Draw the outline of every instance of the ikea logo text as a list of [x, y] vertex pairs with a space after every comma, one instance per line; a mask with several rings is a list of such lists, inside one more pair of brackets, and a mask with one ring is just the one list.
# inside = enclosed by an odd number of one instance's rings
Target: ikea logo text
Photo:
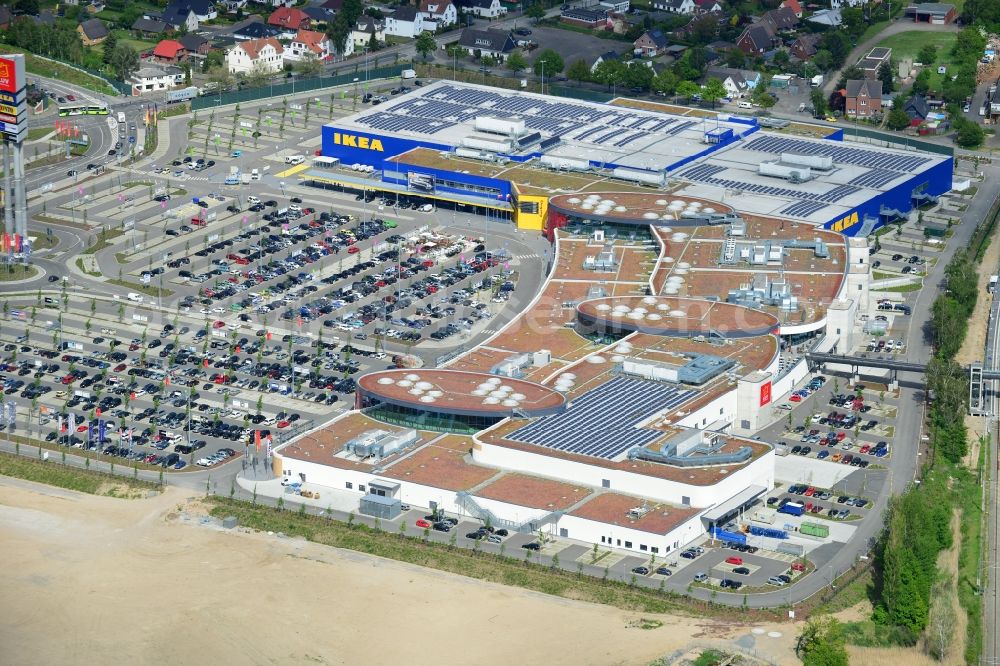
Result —
[[834, 222], [830, 228], [833, 231], [840, 232], [851, 227], [859, 222], [859, 217], [857, 211]]
[[333, 140], [334, 144], [381, 152], [385, 152], [384, 151], [381, 141], [378, 139], [335, 132], [333, 135]]

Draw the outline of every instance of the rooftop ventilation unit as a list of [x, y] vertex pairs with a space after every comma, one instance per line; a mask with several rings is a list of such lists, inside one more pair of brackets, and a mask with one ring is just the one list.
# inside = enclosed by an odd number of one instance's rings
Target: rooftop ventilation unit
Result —
[[758, 173], [762, 175], [782, 178], [795, 183], [810, 181], [813, 177], [809, 168], [804, 166], [793, 165], [789, 165], [779, 161], [771, 161], [769, 162], [760, 162], [758, 169]]
[[578, 171], [585, 171], [590, 168], [590, 164], [588, 160], [546, 155], [540, 158], [540, 164], [555, 170]]
[[475, 130], [493, 134], [497, 134], [514, 137], [521, 135], [525, 132], [525, 123], [523, 119], [511, 120], [507, 120], [489, 116], [476, 116], [474, 123]]
[[652, 171], [633, 169], [622, 167], [617, 167], [612, 172], [612, 176], [621, 179], [661, 187], [665, 185], [666, 179], [666, 174], [661, 171]]
[[831, 171], [834, 167], [833, 159], [831, 156], [815, 155], [800, 155], [792, 153], [781, 153], [779, 161], [784, 164], [792, 166], [797, 166], [806, 167], [813, 170], [826, 172]]
[[502, 140], [486, 137], [467, 136], [462, 139], [462, 146], [466, 148], [475, 149], [489, 152], [500, 153], [512, 152], [512, 140]]

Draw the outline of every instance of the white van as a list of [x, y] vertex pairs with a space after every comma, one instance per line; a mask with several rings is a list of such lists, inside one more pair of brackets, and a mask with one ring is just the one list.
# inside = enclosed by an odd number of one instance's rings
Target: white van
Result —
[[747, 101], [739, 101], [738, 103], [738, 107], [742, 109], [751, 109], [753, 108], [753, 104], [751, 102]]
[[133, 302], [139, 303], [143, 303], [143, 295], [133, 292], [129, 292], [127, 295], [127, 299]]
[[298, 165], [304, 163], [304, 156], [300, 155], [285, 156], [285, 163], [291, 165]]
[[247, 198], [247, 204], [250, 205], [255, 205], [261, 203], [260, 199], [253, 195], [248, 195]]

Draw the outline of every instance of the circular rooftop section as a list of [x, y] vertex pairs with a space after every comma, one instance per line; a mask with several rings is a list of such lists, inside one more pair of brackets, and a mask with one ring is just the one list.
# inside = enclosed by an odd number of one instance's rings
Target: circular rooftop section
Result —
[[610, 297], [585, 300], [577, 305], [577, 318], [583, 326], [618, 332], [636, 332], [669, 337], [691, 337], [715, 334], [730, 338], [751, 337], [770, 334], [779, 327], [779, 320], [769, 313], [732, 304], [698, 299], [658, 296], [629, 296], [625, 297]]
[[734, 208], [721, 203], [702, 199], [659, 192], [640, 193], [632, 192], [606, 192], [602, 193], [580, 193], [554, 196], [549, 199], [549, 209], [571, 217], [580, 217], [609, 223], [679, 227], [702, 226], [713, 223], [710, 218], [720, 224], [727, 221], [725, 217], [734, 213]]
[[484, 373], [431, 368], [418, 370], [403, 369], [382, 371], [366, 374], [359, 379], [357, 389], [364, 396], [402, 407], [455, 415], [504, 417], [513, 415], [535, 417], [556, 413], [565, 409], [566, 399], [561, 393], [536, 383]]

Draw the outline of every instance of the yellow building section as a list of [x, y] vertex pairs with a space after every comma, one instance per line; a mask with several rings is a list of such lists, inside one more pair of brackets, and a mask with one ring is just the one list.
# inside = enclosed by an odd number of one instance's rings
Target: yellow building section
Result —
[[517, 204], [514, 214], [514, 220], [518, 229], [541, 231], [545, 228], [545, 222], [547, 215], [548, 197], [541, 195], [532, 195], [520, 194], [516, 184], [512, 184], [513, 188], [517, 193]]

